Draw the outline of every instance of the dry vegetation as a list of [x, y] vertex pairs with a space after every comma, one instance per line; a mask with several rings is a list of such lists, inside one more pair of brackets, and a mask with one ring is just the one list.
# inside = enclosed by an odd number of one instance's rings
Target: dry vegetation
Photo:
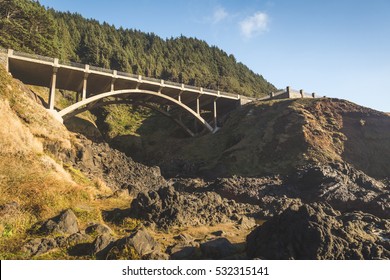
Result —
[[[29, 230], [37, 226], [40, 222], [56, 215], [65, 209], [71, 208], [77, 216], [81, 228], [92, 222], [104, 222], [100, 211], [120, 207], [129, 207], [130, 197], [114, 197], [111, 190], [99, 179], [91, 180], [79, 171], [63, 163], [64, 162], [44, 149], [49, 145], [54, 145], [60, 151], [72, 150], [74, 136], [48, 114], [43, 107], [37, 104], [37, 100], [32, 92], [22, 84], [15, 81], [1, 67], [0, 77], [0, 131], [0, 205], [13, 204], [18, 206], [3, 214], [0, 223], [0, 259], [17, 258], [24, 258], [19, 251], [20, 246], [29, 236]], [[57, 251], [44, 257], [46, 258], [65, 258], [65, 254]]]

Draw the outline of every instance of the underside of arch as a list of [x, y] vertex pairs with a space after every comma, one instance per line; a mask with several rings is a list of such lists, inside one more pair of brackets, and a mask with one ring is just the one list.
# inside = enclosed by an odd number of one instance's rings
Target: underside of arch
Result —
[[[144, 101], [128, 98], [133, 94], [143, 94], [148, 95], [166, 100], [173, 105], [177, 106], [194, 117], [197, 121], [209, 131], [212, 133], [213, 129], [201, 115], [196, 113], [193, 109], [179, 101], [169, 96], [156, 92], [145, 90], [132, 89], [128, 90], [120, 90], [107, 92], [92, 96], [84, 100], [78, 102], [60, 111], [59, 114], [63, 119], [67, 119], [87, 110], [111, 104], [122, 104], [127, 103], [137, 104], [141, 106], [147, 107], [162, 114], [171, 119], [178, 125], [184, 129], [189, 135], [193, 136], [196, 135], [178, 119], [167, 112], [147, 102], [142, 102]], [[106, 98], [116, 98], [113, 100], [103, 100]]]

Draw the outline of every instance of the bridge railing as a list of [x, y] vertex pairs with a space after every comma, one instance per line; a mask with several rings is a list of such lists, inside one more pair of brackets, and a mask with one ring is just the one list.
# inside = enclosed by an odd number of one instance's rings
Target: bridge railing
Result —
[[157, 83], [161, 83], [161, 79], [157, 79], [155, 78], [142, 76], [142, 79], [148, 81], [154, 82]]
[[238, 97], [238, 95], [236, 94], [234, 94], [226, 92], [220, 92], [221, 95], [225, 96], [234, 97]]
[[170, 81], [166, 80], [163, 82], [167, 85], [175, 86], [180, 87], [183, 85], [180, 83]]
[[85, 65], [80, 63], [68, 61], [61, 60], [58, 62], [62, 65], [70, 66], [73, 67], [83, 69], [85, 69]]
[[200, 88], [195, 86], [189, 85], [185, 85], [184, 87], [188, 89], [199, 90], [200, 90]]
[[91, 66], [90, 64], [89, 68], [90, 70], [106, 73], [113, 74], [113, 70], [109, 69], [96, 66]]
[[204, 92], [208, 93], [217, 94], [218, 96], [218, 90], [209, 89], [205, 88], [207, 89], [204, 89]]
[[138, 79], [138, 75], [130, 73], [119, 71], [117, 71], [117, 75], [120, 76], [134, 78]]
[[14, 51], [13, 55], [14, 54], [16, 56], [20, 56], [25, 58], [29, 58], [38, 60], [50, 62], [54, 62], [54, 58], [49, 58], [51, 57], [44, 56], [33, 54], [26, 53], [18, 51]]

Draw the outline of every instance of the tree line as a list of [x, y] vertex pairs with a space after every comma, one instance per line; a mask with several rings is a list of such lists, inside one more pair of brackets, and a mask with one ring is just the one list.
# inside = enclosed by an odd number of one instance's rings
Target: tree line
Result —
[[255, 73], [242, 63], [236, 61], [235, 57], [214, 46], [210, 46], [203, 40], [182, 36], [175, 38], [163, 39], [153, 33], [145, 33], [135, 29], [118, 28], [105, 22], [101, 23], [97, 20], [87, 19], [76, 13], [60, 12], [43, 7], [38, 1], [26, 0], [0, 0], [0, 47], [55, 57], [68, 61], [73, 61], [142, 75], [186, 84], [259, 97], [275, 90], [275, 87], [260, 75]]

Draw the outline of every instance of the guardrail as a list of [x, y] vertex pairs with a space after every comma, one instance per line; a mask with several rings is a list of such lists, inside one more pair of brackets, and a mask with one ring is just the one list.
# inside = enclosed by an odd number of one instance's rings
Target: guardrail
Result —
[[44, 56], [33, 54], [26, 53], [18, 51], [14, 51], [13, 54], [13, 55], [28, 58], [39, 60], [50, 62], [54, 63], [54, 58], [49, 58], [51, 57]]
[[90, 64], [89, 69], [91, 70], [100, 72], [105, 73], [113, 74], [113, 70], [109, 69], [96, 66], [91, 66]]
[[59, 63], [63, 65], [69, 66], [82, 69], [85, 69], [85, 65], [80, 63], [68, 61], [64, 61], [60, 60]]
[[157, 83], [161, 83], [162, 80], [160, 79], [158, 79], [150, 77], [142, 76], [142, 80], [144, 80]]
[[164, 84], [173, 86], [182, 87], [182, 84], [180, 83], [170, 81], [166, 80], [165, 79]]
[[130, 73], [119, 71], [117, 71], [117, 75], [120, 76], [133, 78], [138, 79], [138, 75]]

